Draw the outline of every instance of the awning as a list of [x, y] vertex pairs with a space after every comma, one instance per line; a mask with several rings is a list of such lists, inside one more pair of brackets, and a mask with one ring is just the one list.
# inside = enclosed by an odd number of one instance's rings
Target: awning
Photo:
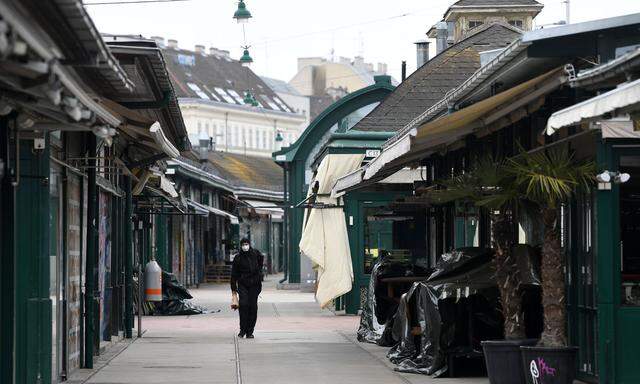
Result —
[[302, 235], [299, 245], [301, 253], [310, 259], [318, 271], [318, 286], [316, 292], [316, 299], [322, 308], [330, 304], [332, 300], [352, 290], [353, 274], [351, 255], [344, 211], [337, 206], [337, 200], [329, 196], [337, 179], [351, 172], [359, 167], [364, 157], [364, 154], [329, 154], [321, 161], [315, 178], [312, 184], [318, 182], [318, 194], [315, 202], [322, 203], [333, 207], [325, 209], [316, 208], [310, 209], [307, 213]]
[[242, 200], [244, 202], [258, 213], [261, 214], [270, 215], [274, 219], [282, 219], [284, 214], [283, 208], [278, 207], [275, 203], [271, 202], [252, 200]]
[[[474, 132], [481, 134], [487, 134], [502, 127], [531, 112], [542, 105], [545, 96], [565, 83], [567, 79], [562, 69], [558, 68], [468, 107], [424, 124], [390, 140], [389, 144], [385, 145], [382, 153], [368, 164], [344, 176], [337, 181], [331, 195], [337, 197], [348, 191], [386, 180], [392, 180], [398, 172], [414, 167], [415, 163]], [[408, 180], [406, 174], [399, 179]]]
[[556, 112], [552, 114], [547, 123], [546, 134], [551, 135], [561, 128], [580, 124], [591, 120], [600, 118], [605, 115], [610, 114], [614, 115], [627, 113], [631, 111], [640, 109], [640, 79], [621, 86], [615, 89], [565, 109]]
[[190, 199], [186, 199], [188, 205], [192, 207], [196, 212], [202, 212], [206, 216], [211, 213], [212, 214], [220, 217], [229, 218], [232, 225], [233, 224], [238, 224], [239, 222], [237, 217], [225, 211], [212, 207], [202, 204], [196, 202]]
[[[338, 179], [335, 184], [331, 194], [334, 199], [342, 196], [349, 191], [362, 184], [364, 180], [364, 168], [359, 168], [359, 169]], [[404, 168], [377, 182], [381, 184], [413, 184], [415, 181], [424, 180], [423, 168], [418, 168], [414, 169], [408, 168]]]
[[407, 132], [389, 145], [385, 147], [380, 155], [367, 165], [364, 171], [364, 180], [381, 180], [400, 170], [480, 129], [490, 130], [500, 128], [511, 121], [505, 122], [503, 118], [510, 115], [516, 116], [520, 112], [529, 113], [528, 106], [533, 105], [540, 105], [545, 95], [560, 87], [567, 79], [562, 68], [558, 68], [498, 94], [478, 102], [458, 111], [426, 123]]

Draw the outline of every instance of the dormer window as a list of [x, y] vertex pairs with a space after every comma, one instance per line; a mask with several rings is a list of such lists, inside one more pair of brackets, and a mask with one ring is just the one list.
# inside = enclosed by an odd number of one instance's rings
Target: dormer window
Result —
[[516, 20], [509, 20], [509, 22], [508, 22], [510, 25], [523, 30], [524, 24], [523, 20], [519, 19], [514, 19]]
[[473, 29], [478, 27], [484, 24], [484, 22], [482, 21], [477, 20], [473, 20], [468, 22], [468, 29]]

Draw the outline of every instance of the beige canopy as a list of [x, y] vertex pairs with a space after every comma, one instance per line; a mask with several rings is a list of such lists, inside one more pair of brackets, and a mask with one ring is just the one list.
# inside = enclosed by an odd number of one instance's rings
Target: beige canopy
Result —
[[[307, 211], [300, 244], [301, 253], [310, 258], [318, 272], [318, 285], [316, 293], [316, 299], [323, 309], [334, 299], [352, 290], [353, 272], [351, 256], [344, 211], [338, 207], [329, 207], [327, 208], [313, 208]], [[330, 154], [325, 157], [320, 164], [316, 176], [310, 185], [313, 185], [317, 180], [319, 187], [315, 202], [334, 206], [338, 204], [338, 199], [332, 198], [330, 195], [336, 180], [358, 168], [365, 156], [361, 154]]]

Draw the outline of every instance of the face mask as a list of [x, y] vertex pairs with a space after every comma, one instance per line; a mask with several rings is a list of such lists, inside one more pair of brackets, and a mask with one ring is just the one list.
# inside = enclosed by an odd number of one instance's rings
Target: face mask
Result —
[[243, 249], [241, 250], [245, 252], [249, 251], [250, 247], [248, 244], [243, 244], [241, 248]]

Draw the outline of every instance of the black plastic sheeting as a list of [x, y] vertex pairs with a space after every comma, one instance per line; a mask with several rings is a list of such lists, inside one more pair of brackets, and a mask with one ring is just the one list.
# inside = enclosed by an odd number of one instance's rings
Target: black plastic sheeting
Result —
[[[394, 344], [386, 356], [397, 366], [397, 371], [440, 376], [453, 368], [448, 366], [454, 357], [482, 358], [481, 340], [503, 339], [503, 321], [499, 300], [499, 292], [495, 281], [492, 261], [493, 253], [490, 249], [464, 248], [443, 255], [441, 261], [431, 275], [423, 282], [414, 283], [400, 301], [392, 321], [375, 329], [375, 335], [390, 335], [384, 344]], [[542, 329], [542, 311], [540, 300], [539, 258], [531, 247], [517, 247], [513, 252], [517, 259], [523, 297], [523, 308], [528, 337], [538, 337]], [[364, 308], [361, 329], [363, 322], [370, 324]]]
[[[219, 310], [215, 311], [210, 311], [203, 307], [197, 305], [190, 301], [193, 297], [189, 292], [178, 280], [176, 276], [168, 272], [162, 271], [162, 293], [163, 299], [159, 302], [153, 302], [143, 301], [143, 315], [164, 316], [193, 315], [215, 312], [219, 312]], [[137, 289], [137, 279], [134, 279], [134, 289]], [[134, 295], [136, 307], [137, 309], [137, 295]]]
[[[380, 279], [391, 277], [418, 277], [423, 276], [425, 280], [429, 275], [431, 271], [421, 265], [406, 263], [399, 264], [388, 261], [386, 257], [382, 256], [376, 261], [372, 269], [371, 277], [365, 299], [364, 307], [362, 311], [357, 337], [359, 341], [371, 343], [389, 347], [395, 345], [397, 341], [392, 337], [392, 329], [397, 313], [398, 303], [392, 298], [388, 297], [386, 284], [380, 282]], [[413, 283], [407, 283], [407, 290]]]

